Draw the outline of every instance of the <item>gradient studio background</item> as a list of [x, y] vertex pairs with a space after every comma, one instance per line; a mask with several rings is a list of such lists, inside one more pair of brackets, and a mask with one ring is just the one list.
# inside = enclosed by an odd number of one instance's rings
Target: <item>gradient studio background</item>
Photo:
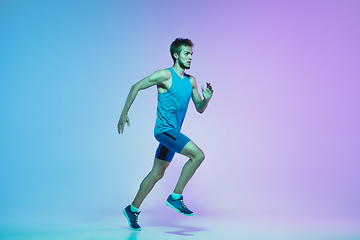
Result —
[[[207, 158], [184, 192], [186, 204], [200, 215], [210, 218], [230, 213], [234, 221], [269, 221], [298, 222], [337, 225], [359, 224], [360, 218], [360, 108], [360, 57], [360, 0], [275, 1], [19, 1], [1, 0], [0, 5], [0, 160], [0, 217], [2, 227], [52, 224], [60, 219], [97, 222], [115, 215], [122, 222], [121, 210], [131, 202], [143, 177], [150, 171], [157, 143], [153, 136], [156, 108], [156, 88], [140, 92], [129, 113], [131, 124], [120, 137], [117, 133], [117, 122], [131, 85], [154, 71], [172, 65], [169, 49], [170, 43], [177, 37], [188, 37], [195, 43], [192, 67], [188, 72], [196, 76], [199, 86], [211, 81], [215, 92], [207, 111], [202, 115], [196, 114], [192, 101], [182, 130], [204, 150]], [[166, 211], [164, 201], [173, 188], [186, 158], [177, 155], [164, 176], [142, 206], [143, 212]]]

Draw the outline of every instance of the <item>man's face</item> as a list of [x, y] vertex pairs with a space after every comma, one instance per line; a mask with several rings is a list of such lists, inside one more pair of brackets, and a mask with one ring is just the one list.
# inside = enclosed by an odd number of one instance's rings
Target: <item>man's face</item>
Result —
[[178, 62], [181, 68], [186, 69], [190, 69], [191, 62], [192, 58], [193, 50], [192, 52], [192, 47], [188, 46], [182, 46], [182, 49], [178, 58]]

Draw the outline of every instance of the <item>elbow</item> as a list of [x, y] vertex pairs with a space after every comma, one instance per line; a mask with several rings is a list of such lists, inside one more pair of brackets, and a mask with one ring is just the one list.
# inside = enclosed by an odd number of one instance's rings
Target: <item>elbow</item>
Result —
[[139, 92], [140, 88], [138, 83], [135, 83], [133, 86], [132, 84], [131, 91], [136, 93]]
[[197, 108], [197, 112], [201, 114], [204, 113], [205, 109], [201, 109]]
[[196, 111], [201, 114], [205, 111], [205, 109], [200, 102], [199, 104], [195, 105], [196, 107]]

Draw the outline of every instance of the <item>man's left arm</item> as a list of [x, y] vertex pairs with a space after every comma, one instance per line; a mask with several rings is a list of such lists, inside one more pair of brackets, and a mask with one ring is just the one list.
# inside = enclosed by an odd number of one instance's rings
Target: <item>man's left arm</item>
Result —
[[196, 80], [193, 76], [189, 76], [189, 79], [191, 83], [193, 88], [192, 91], [192, 99], [194, 103], [196, 109], [199, 113], [203, 113], [207, 107], [208, 103], [212, 97], [213, 91], [212, 87], [210, 83], [207, 83], [206, 90], [202, 85], [201, 87], [203, 98], [203, 100], [201, 97], [198, 91]]

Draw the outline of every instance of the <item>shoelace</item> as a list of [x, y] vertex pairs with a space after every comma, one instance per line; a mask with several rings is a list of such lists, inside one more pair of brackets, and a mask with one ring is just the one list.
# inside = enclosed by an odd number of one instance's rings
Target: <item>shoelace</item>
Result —
[[141, 212], [136, 213], [135, 211], [134, 213], [135, 219], [135, 223], [138, 223], [138, 216], [140, 213]]
[[185, 209], [188, 209], [184, 202], [182, 201], [184, 200], [179, 200], [182, 205]]

